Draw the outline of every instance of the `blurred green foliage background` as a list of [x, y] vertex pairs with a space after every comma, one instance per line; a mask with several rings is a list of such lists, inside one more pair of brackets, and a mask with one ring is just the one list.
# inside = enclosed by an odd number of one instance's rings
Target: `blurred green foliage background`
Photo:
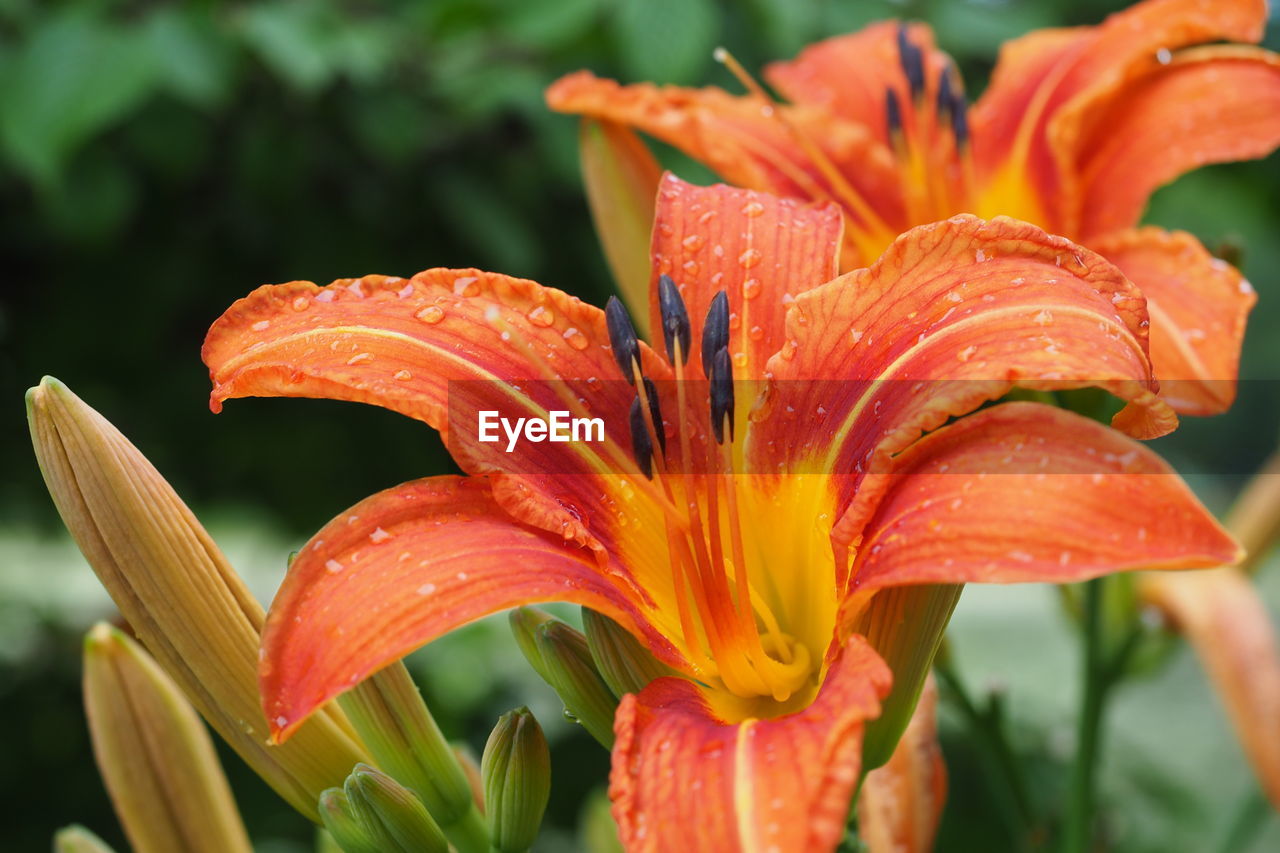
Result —
[[[332, 515], [379, 488], [451, 468], [436, 436], [416, 422], [376, 409], [317, 401], [238, 401], [216, 419], [207, 410], [208, 381], [198, 353], [205, 329], [229, 304], [260, 283], [472, 266], [529, 277], [600, 303], [612, 289], [587, 214], [577, 169], [575, 121], [545, 110], [540, 92], [558, 75], [582, 67], [626, 80], [737, 86], [710, 57], [715, 45], [725, 45], [749, 68], [793, 54], [810, 41], [892, 16], [926, 19], [978, 92], [1002, 40], [1036, 27], [1095, 22], [1123, 4], [1109, 0], [737, 0], [466, 0], [198, 2], [0, 0], [0, 401], [3, 472], [0, 493], [0, 800], [19, 820], [6, 822], [3, 849], [43, 849], [53, 827], [78, 819], [117, 843], [121, 839], [91, 764], [78, 697], [78, 633], [111, 612], [73, 548], [65, 541], [30, 454], [19, 394], [46, 373], [58, 376], [129, 435], [212, 525], [268, 600], [288, 552]], [[1274, 392], [1280, 353], [1279, 162], [1271, 160], [1206, 169], [1159, 193], [1150, 220], [1191, 230], [1211, 246], [1242, 250], [1243, 268], [1260, 293], [1245, 352], [1241, 398], [1231, 413], [1210, 422], [1189, 421], [1161, 446], [1219, 507], [1280, 438], [1280, 400]], [[416, 659], [446, 730], [479, 746], [498, 712], [527, 701], [546, 723], [560, 708], [517, 660], [502, 623], [489, 622], [428, 649]], [[1134, 802], [1154, 816], [1125, 849], [1196, 849], [1231, 823], [1199, 794], [1165, 790]], [[567, 843], [589, 781], [602, 779], [607, 757], [579, 732], [551, 724], [558, 774], [547, 844]], [[309, 831], [231, 758], [228, 763], [255, 834], [285, 850]], [[1217, 733], [1203, 742], [1235, 749], [1201, 680], [1189, 691]], [[1023, 631], [1027, 607], [1052, 607], [1051, 597], [1000, 607], [988, 619]], [[977, 790], [962, 783], [977, 770], [960, 739], [951, 750], [959, 802]], [[982, 837], [981, 820], [950, 819], [943, 850]], [[1232, 752], [1230, 790], [1213, 793], [1248, 803], [1251, 781]], [[1049, 737], [1049, 719], [1070, 706], [1029, 714], [1031, 738]], [[1068, 653], [1048, 677], [1069, 695], [1074, 664]], [[711, 177], [678, 157], [666, 160], [693, 181]], [[1192, 830], [1171, 821], [1209, 815]], [[1184, 655], [1179, 665], [1186, 678], [1200, 678]]]

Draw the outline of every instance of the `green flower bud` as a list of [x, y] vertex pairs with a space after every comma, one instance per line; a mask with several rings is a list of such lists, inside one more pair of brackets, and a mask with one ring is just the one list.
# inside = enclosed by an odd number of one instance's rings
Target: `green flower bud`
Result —
[[583, 624], [590, 653], [596, 664], [600, 674], [616, 696], [620, 697], [628, 693], [637, 693], [657, 678], [677, 674], [673, 670], [654, 657], [633, 635], [612, 619], [584, 607], [582, 611]]
[[541, 610], [525, 607], [511, 612], [511, 625], [519, 646], [530, 663], [543, 679], [554, 688], [564, 703], [567, 715], [583, 725], [594, 738], [610, 750], [614, 743], [613, 720], [618, 702], [613, 692], [597, 670], [585, 636], [566, 623]]
[[340, 788], [330, 788], [322, 792], [318, 799], [318, 809], [321, 820], [330, 837], [344, 853], [379, 853], [377, 841], [368, 831], [358, 816], [354, 814], [345, 792]]
[[358, 764], [346, 780], [344, 788], [351, 811], [361, 822], [371, 837], [377, 840], [379, 850], [385, 853], [447, 853], [449, 845], [443, 833], [420, 800], [412, 792], [386, 774], [366, 765]]
[[502, 853], [523, 853], [531, 847], [537, 835], [550, 795], [550, 754], [544, 735], [534, 716], [525, 708], [519, 708], [500, 717], [486, 744], [481, 763], [487, 817], [493, 849]]

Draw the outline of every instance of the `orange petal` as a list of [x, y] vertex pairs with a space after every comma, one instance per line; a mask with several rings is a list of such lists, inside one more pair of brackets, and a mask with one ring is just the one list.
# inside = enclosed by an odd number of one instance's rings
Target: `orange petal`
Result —
[[[903, 107], [910, 109], [912, 101], [900, 57], [898, 38], [899, 21], [880, 21], [854, 33], [835, 37], [807, 46], [794, 60], [772, 63], [765, 69], [765, 77], [774, 88], [796, 104], [822, 106], [835, 115], [861, 124], [869, 129], [882, 144], [889, 144], [886, 128], [886, 90], [893, 89]], [[910, 42], [923, 51], [926, 89], [923, 102], [931, 109], [936, 100], [938, 73], [950, 63], [945, 54], [936, 49], [932, 30], [922, 22], [907, 25]]]
[[852, 576], [855, 588], [870, 589], [896, 585], [971, 582], [1071, 582], [1132, 568], [1193, 568], [1234, 563], [1244, 554], [1170, 467], [1146, 447], [1081, 415], [1034, 403], [1009, 403], [985, 409], [926, 436], [894, 459], [892, 473], [867, 477], [846, 520], [851, 522], [862, 506], [875, 506], [862, 532]]
[[271, 607], [264, 633], [260, 684], [267, 717], [276, 736], [286, 736], [318, 706], [429, 641], [476, 618], [517, 605], [550, 600], [575, 601], [635, 627], [633, 599], [603, 574], [582, 550], [565, 545], [561, 539], [513, 522], [498, 506], [483, 480], [444, 476], [413, 481], [373, 495], [331, 521], [298, 553]]
[[624, 300], [631, 309], [642, 335], [648, 332], [646, 311], [649, 289], [649, 253], [655, 201], [661, 170], [653, 156], [638, 137], [626, 127], [612, 122], [583, 119], [580, 130], [579, 143], [585, 187], [594, 223], [612, 273]]
[[859, 837], [872, 853], [925, 853], [932, 850], [946, 797], [947, 785], [946, 771], [937, 737], [937, 687], [931, 675], [927, 680], [911, 721], [888, 763], [870, 772], [864, 780], [857, 804]]
[[1247, 756], [1273, 805], [1280, 809], [1280, 650], [1267, 608], [1244, 573], [1233, 567], [1189, 574], [1144, 576], [1141, 588], [1144, 597], [1159, 606], [1188, 637], [1224, 704]]
[[1073, 233], [1068, 219], [1075, 204], [1062, 196], [1063, 181], [1049, 141], [1049, 124], [1067, 103], [1106, 91], [1137, 67], [1156, 63], [1156, 53], [1219, 40], [1257, 42], [1262, 36], [1267, 16], [1265, 0], [1226, 0], [1209, 4], [1198, 0], [1148, 0], [1114, 14], [1097, 27], [1036, 31], [1004, 45], [990, 84], [971, 114], [979, 173], [989, 177], [1010, 163], [1035, 184], [1055, 220], [1048, 223], [1060, 232]]
[[[1168, 432], [1177, 418], [1158, 397], [1146, 353], [1146, 317], [1142, 295], [1116, 268], [1096, 254], [1028, 224], [1000, 217], [990, 222], [965, 215], [912, 230], [898, 239], [876, 264], [798, 296], [787, 313], [787, 342], [767, 366], [773, 377], [764, 405], [753, 414], [746, 447], [757, 471], [866, 472], [874, 461], [904, 448], [920, 434], [1003, 394], [1016, 384], [1044, 389], [1098, 384], [1130, 402], [1114, 423], [1143, 439]], [[851, 481], [844, 483], [841, 504], [848, 498]]]
[[1214, 415], [1226, 410], [1234, 400], [1239, 359], [1247, 317], [1256, 300], [1256, 292], [1234, 267], [1212, 256], [1192, 235], [1149, 227], [1138, 230], [1120, 232], [1091, 242], [1091, 247], [1114, 263], [1145, 295], [1151, 322], [1150, 356], [1157, 376], [1161, 382], [1161, 396], [1178, 412], [1193, 415]]
[[[668, 174], [661, 183], [652, 246], [653, 268], [650, 303], [652, 328], [660, 328], [656, 281], [660, 274], [670, 274], [680, 287], [696, 330], [700, 328], [713, 296], [723, 289], [730, 304], [730, 346], [736, 378], [760, 379], [766, 360], [781, 347], [786, 304], [796, 295], [837, 277], [842, 227], [841, 209], [834, 205], [812, 206], [767, 194], [725, 186], [697, 187]], [[694, 364], [701, 365], [700, 349], [695, 345]]]
[[1052, 141], [1079, 177], [1079, 232], [1084, 238], [1133, 225], [1139, 220], [1153, 191], [1183, 173], [1207, 164], [1263, 157], [1280, 145], [1280, 57], [1267, 51], [1240, 47], [1219, 47], [1180, 53], [1167, 65], [1133, 79], [1111, 91], [1057, 117], [1051, 129]]
[[610, 794], [623, 845], [633, 853], [677, 850], [701, 853], [775, 850], [784, 853], [833, 850], [843, 834], [849, 801], [859, 774], [862, 724], [879, 712], [878, 698], [887, 692], [891, 678], [887, 668], [862, 639], [854, 637], [832, 665], [814, 702], [803, 710], [777, 719], [730, 722], [718, 718], [693, 682], [672, 678], [658, 679], [640, 693], [624, 696], [616, 715]]
[[[890, 152], [864, 125], [832, 116], [824, 109], [812, 107], [771, 107], [752, 97], [735, 97], [718, 88], [692, 89], [641, 84], [627, 86], [581, 71], [560, 79], [547, 90], [546, 97], [551, 109], [630, 125], [676, 147], [710, 167], [731, 184], [785, 196], [817, 201], [835, 199], [849, 206], [843, 190], [814, 162], [811, 149], [816, 147], [875, 216], [895, 232], [903, 225], [905, 216], [897, 166]], [[872, 223], [851, 209], [850, 216], [862, 229], [871, 228]]]
[[[236, 303], [211, 327], [202, 353], [214, 383], [211, 406], [216, 412], [224, 399], [248, 396], [324, 397], [376, 404], [424, 421], [442, 432], [455, 458], [470, 473], [495, 473], [494, 493], [507, 510], [524, 520], [603, 553], [602, 534], [584, 521], [600, 496], [599, 474], [637, 473], [631, 458], [627, 413], [634, 391], [621, 378], [610, 348], [603, 312], [564, 293], [532, 282], [479, 271], [434, 269], [406, 279], [373, 276], [338, 281], [322, 289], [309, 281], [262, 287]], [[478, 412], [493, 409], [510, 418], [545, 415], [554, 409], [604, 420], [605, 442], [521, 442], [521, 454], [506, 453], [506, 441], [479, 442]], [[642, 346], [647, 373], [661, 379], [666, 367]]]

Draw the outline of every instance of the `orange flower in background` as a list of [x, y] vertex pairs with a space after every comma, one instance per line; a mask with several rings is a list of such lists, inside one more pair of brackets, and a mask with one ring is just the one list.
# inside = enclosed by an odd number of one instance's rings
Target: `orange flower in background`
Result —
[[1265, 156], [1280, 143], [1280, 60], [1270, 52], [1237, 44], [1196, 47], [1214, 41], [1257, 42], [1267, 21], [1264, 0], [1147, 0], [1092, 27], [1037, 31], [1004, 45], [989, 88], [969, 111], [958, 73], [925, 25], [887, 22], [812, 45], [794, 60], [769, 65], [764, 76], [792, 105], [776, 106], [753, 82], [751, 95], [736, 98], [721, 90], [618, 84], [581, 71], [563, 78], [546, 92], [551, 108], [602, 120], [625, 158], [636, 156], [620, 125], [636, 127], [698, 158], [734, 184], [807, 200], [839, 202], [848, 220], [843, 257], [846, 270], [867, 264], [907, 228], [963, 212], [1023, 219], [1087, 245], [1115, 263], [1146, 295], [1151, 324], [1151, 357], [1169, 403], [1182, 413], [1204, 415], [1225, 411], [1234, 398], [1240, 346], [1254, 293], [1237, 271], [1215, 258], [1189, 234], [1136, 227], [1151, 192], [1182, 173], [1207, 163]]
[[[1105, 387], [1127, 402], [1114, 425], [1139, 438], [1168, 432], [1177, 418], [1154, 390], [1142, 294], [1101, 256], [1024, 223], [963, 216], [907, 232], [871, 267], [835, 279], [843, 225], [839, 210], [726, 187], [697, 188], [667, 176], [657, 196], [650, 311], [662, 352], [639, 341], [619, 302], [603, 312], [555, 289], [479, 270], [428, 270], [409, 279], [368, 276], [320, 287], [307, 281], [262, 287], [231, 307], [209, 332], [203, 353], [214, 383], [212, 406], [242, 396], [311, 396], [371, 402], [417, 418], [441, 431], [465, 475], [414, 480], [360, 502], [321, 530], [296, 557], [268, 618], [260, 685], [275, 735], [285, 737], [322, 703], [440, 634], [499, 609], [546, 600], [572, 601], [611, 616], [677, 673], [623, 698], [616, 714], [610, 794], [628, 850], [830, 850], [837, 844], [860, 769], [862, 732], [890, 688], [890, 669], [853, 627], [884, 590], [911, 584], [1079, 580], [1130, 567], [1184, 568], [1234, 562], [1239, 549], [1163, 461], [1119, 431], [1045, 405], [1012, 402], [969, 413], [1013, 388]], [[482, 441], [477, 417], [488, 409], [511, 418], [547, 418], [554, 410], [603, 421], [602, 441]]]

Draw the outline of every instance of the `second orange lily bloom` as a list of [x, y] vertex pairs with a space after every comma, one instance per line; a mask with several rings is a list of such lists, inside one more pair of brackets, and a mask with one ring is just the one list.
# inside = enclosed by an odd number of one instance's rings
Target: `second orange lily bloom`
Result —
[[734, 184], [807, 200], [834, 200], [848, 220], [843, 257], [846, 270], [865, 265], [909, 227], [968, 212], [987, 218], [1008, 214], [1089, 246], [1116, 264], [1146, 295], [1151, 325], [1151, 356], [1168, 402], [1181, 413], [1204, 415], [1222, 412], [1232, 403], [1245, 321], [1256, 295], [1236, 270], [1215, 258], [1189, 234], [1137, 226], [1151, 192], [1184, 172], [1208, 163], [1263, 157], [1280, 143], [1280, 62], [1274, 53], [1241, 44], [1198, 46], [1217, 41], [1258, 42], [1268, 18], [1264, 0], [1147, 0], [1095, 26], [1038, 31], [1004, 45], [989, 87], [969, 111], [959, 74], [925, 25], [886, 22], [809, 46], [795, 60], [769, 65], [764, 76], [792, 105], [777, 106], [752, 82], [750, 95], [736, 98], [721, 90], [617, 84], [582, 71], [559, 80], [546, 94], [552, 108], [637, 128], [687, 152]]
[[[466, 476], [419, 479], [374, 495], [336, 518], [300, 551], [272, 608], [264, 638], [262, 694], [276, 737], [285, 737], [323, 702], [442, 633], [496, 610], [549, 599], [576, 602], [616, 619], [677, 673], [622, 699], [616, 719], [610, 796], [628, 850], [831, 850], [839, 840], [860, 767], [861, 732], [890, 688], [892, 673], [852, 626], [881, 589], [913, 584], [1078, 580], [1132, 567], [1182, 568], [1232, 563], [1239, 549], [1163, 461], [1119, 431], [1144, 439], [1171, 430], [1177, 418], [1157, 393], [1148, 356], [1146, 309], [1140, 292], [1101, 256], [1024, 223], [963, 216], [907, 232], [867, 269], [836, 278], [844, 219], [835, 205], [811, 206], [747, 190], [696, 187], [667, 176], [657, 196], [650, 309], [662, 351], [637, 341], [619, 305], [602, 312], [556, 289], [479, 270], [428, 270], [409, 279], [381, 277], [265, 286], [235, 304], [210, 330], [203, 352], [214, 382], [213, 405], [247, 395], [332, 397], [382, 405], [440, 429]], [[522, 443], [514, 453], [478, 439], [475, 415], [484, 408], [532, 418], [557, 410], [604, 419], [603, 442]], [[1067, 388], [1085, 384], [1106, 387], [1128, 403], [1111, 429], [1070, 413], [1031, 403], [1006, 403], [968, 414], [1014, 387]]]

